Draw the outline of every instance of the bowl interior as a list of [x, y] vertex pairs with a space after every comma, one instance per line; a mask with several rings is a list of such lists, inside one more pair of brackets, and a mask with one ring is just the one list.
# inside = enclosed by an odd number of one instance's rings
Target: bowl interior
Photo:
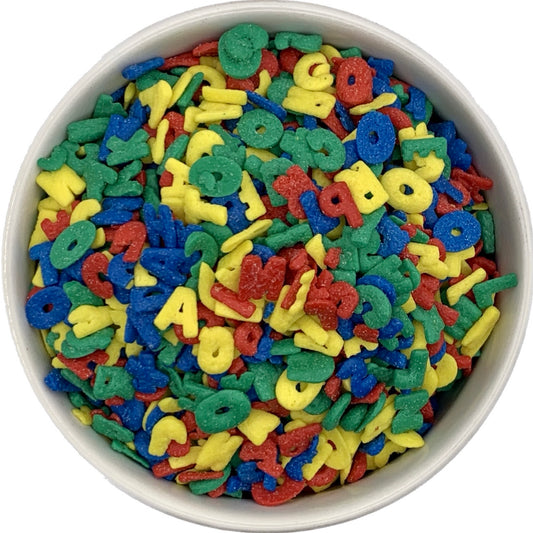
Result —
[[[22, 363], [35, 392], [50, 416], [77, 450], [118, 487], [155, 508], [184, 519], [220, 528], [261, 531], [285, 531], [312, 528], [355, 518], [386, 505], [420, 485], [439, 470], [462, 448], [484, 420], [504, 387], [519, 352], [528, 318], [531, 298], [531, 232], [528, 211], [512, 160], [494, 127], [461, 84], [433, 59], [406, 40], [384, 28], [351, 14], [312, 4], [267, 1], [221, 4], [181, 14], [151, 26], [133, 36], [103, 57], [61, 101], [37, 135], [23, 163], [13, 193], [4, 233], [3, 268], [6, 301], [12, 330]], [[240, 22], [258, 23], [268, 31], [290, 30], [322, 34], [325, 41], [340, 47], [359, 46], [365, 55], [394, 59], [396, 76], [418, 87], [426, 93], [442, 117], [454, 121], [459, 134], [467, 143], [479, 171], [494, 179], [494, 188], [487, 197], [495, 219], [499, 268], [501, 272], [516, 272], [521, 289], [503, 292], [496, 303], [503, 314], [475, 369], [453, 402], [448, 402], [428, 436], [424, 448], [411, 451], [358, 483], [297, 500], [275, 509], [263, 508], [251, 502], [229, 499], [206, 499], [193, 495], [185, 488], [156, 479], [150, 473], [123, 456], [112, 451], [106, 441], [71, 415], [71, 405], [66, 397], [49, 391], [42, 382], [50, 367], [39, 333], [27, 326], [23, 306], [32, 275], [27, 257], [27, 243], [34, 225], [36, 205], [41, 193], [34, 182], [38, 170], [35, 162], [64, 138], [66, 124], [89, 115], [99, 94], [113, 91], [124, 83], [120, 73], [125, 66], [157, 55], [169, 56], [189, 49], [200, 42], [218, 37], [223, 31]]]

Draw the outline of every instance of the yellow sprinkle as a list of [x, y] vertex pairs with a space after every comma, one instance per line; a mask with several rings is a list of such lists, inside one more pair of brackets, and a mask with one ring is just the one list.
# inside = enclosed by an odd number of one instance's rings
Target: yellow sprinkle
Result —
[[396, 101], [397, 97], [396, 93], [382, 93], [375, 98], [372, 102], [365, 104], [361, 104], [353, 107], [349, 109], [349, 113], [353, 115], [363, 115], [371, 111], [379, 109], [383, 107], [390, 106]]
[[213, 146], [218, 145], [223, 145], [224, 141], [220, 135], [214, 131], [210, 130], [200, 130], [192, 135], [188, 143], [185, 155], [185, 164], [190, 167], [196, 161], [201, 157], [205, 155], [212, 155]]
[[224, 206], [208, 203], [201, 200], [199, 190], [192, 186], [187, 186], [183, 199], [183, 203], [185, 218], [186, 222], [192, 224], [198, 224], [203, 221], [211, 222], [217, 225], [223, 226], [227, 224], [227, 208]]
[[444, 160], [436, 156], [435, 151], [431, 151], [426, 157], [421, 157], [418, 153], [414, 153], [412, 161], [404, 161], [404, 166], [414, 171], [417, 175], [428, 183], [433, 183], [441, 176], [445, 166]]
[[[420, 177], [413, 171], [406, 168], [396, 167], [384, 173], [381, 178], [381, 184], [389, 196], [389, 204], [394, 208], [409, 213], [420, 213], [426, 210], [430, 206], [433, 199], [433, 190], [429, 183]], [[406, 186], [411, 190], [410, 194], [405, 193]]]
[[196, 468], [199, 470], [205, 470], [222, 471], [227, 465], [243, 441], [243, 437], [237, 436], [232, 436], [226, 431], [218, 433], [211, 434], [201, 448], [196, 461]]
[[79, 408], [75, 408], [71, 410], [73, 414], [83, 425], [90, 426], [92, 423], [92, 417], [91, 410], [88, 406], [83, 405]]
[[316, 234], [306, 243], [305, 248], [307, 252], [315, 261], [322, 270], [326, 268], [324, 261], [326, 255], [326, 251], [322, 239], [322, 235]]
[[[332, 85], [334, 78], [330, 71], [330, 66], [327, 57], [323, 54], [319, 52], [304, 54], [297, 62], [294, 68], [293, 77], [296, 85], [304, 89], [312, 91], [323, 91]], [[311, 67], [315, 67], [314, 68], [311, 74]]]
[[284, 407], [289, 410], [302, 410], [310, 404], [318, 394], [325, 382], [315, 383], [299, 382], [288, 379], [286, 369], [278, 378], [275, 389], [278, 402]]
[[331, 112], [336, 102], [335, 96], [322, 91], [312, 91], [296, 86], [291, 87], [281, 105], [289, 111], [308, 114], [324, 120]]
[[257, 87], [254, 92], [266, 98], [268, 88], [271, 84], [271, 79], [270, 75], [266, 69], [262, 69], [259, 74], [259, 83]]
[[389, 428], [396, 413], [394, 406], [394, 400], [396, 396], [393, 394], [388, 396], [384, 406], [380, 413], [365, 426], [361, 435], [361, 441], [364, 443], [368, 443], [383, 431]]
[[72, 330], [77, 338], [81, 338], [96, 332], [104, 328], [113, 324], [109, 309], [105, 306], [80, 305], [76, 308], [68, 315], [68, 319], [71, 324], [73, 324]]
[[378, 343], [373, 342], [364, 340], [356, 336], [344, 341], [344, 349], [345, 353], [348, 358], [361, 352], [361, 349], [364, 348], [371, 351], [376, 349], [378, 347]]
[[266, 208], [262, 201], [260, 196], [255, 187], [248, 172], [243, 169], [240, 189], [238, 193], [239, 199], [244, 203], [248, 205], [248, 207], [245, 212], [245, 216], [249, 221], [255, 220], [266, 213]]
[[174, 441], [180, 444], [184, 444], [187, 440], [187, 430], [185, 424], [175, 416], [169, 415], [160, 419], [154, 426], [151, 433], [151, 437], [148, 449], [148, 453], [152, 455], [159, 456], [164, 455], [170, 443]]
[[449, 305], [453, 305], [456, 304], [461, 296], [469, 292], [475, 284], [479, 283], [485, 280], [486, 272], [483, 268], [478, 268], [469, 275], [458, 282], [452, 285], [447, 289], [446, 294]]
[[99, 201], [95, 199], [87, 199], [83, 200], [76, 205], [72, 211], [70, 218], [70, 224], [73, 224], [79, 221], [84, 220], [89, 220], [93, 216], [98, 213], [103, 209]]
[[170, 106], [173, 90], [167, 81], [163, 80], [160, 80], [152, 86], [144, 90], [139, 93], [139, 99], [142, 105], [150, 107], [150, 115], [148, 120], [148, 124], [150, 128], [156, 129], [158, 126], [165, 113]]
[[228, 328], [219, 326], [209, 327], [205, 326], [200, 330], [197, 357], [200, 369], [209, 374], [219, 374], [227, 371], [233, 362], [234, 348], [233, 332]]
[[307, 480], [311, 480], [326, 462], [333, 451], [333, 447], [327, 440], [322, 431], [318, 436], [317, 452], [310, 463], [305, 464], [302, 468], [303, 477]]
[[491, 306], [486, 308], [481, 316], [470, 328], [462, 339], [461, 354], [470, 356], [474, 356], [484, 344], [490, 335], [500, 316], [500, 310], [494, 306]]
[[[393, 453], [404, 453], [406, 449], [405, 447], [401, 446], [390, 440], [385, 442], [385, 444], [383, 448], [377, 455], [373, 456], [374, 462], [376, 468], [382, 468], [389, 462], [390, 458]], [[384, 432], [387, 434], [389, 432]]]
[[440, 252], [437, 246], [422, 243], [410, 242], [407, 246], [409, 252], [420, 257], [417, 267], [420, 273], [427, 273], [441, 280], [445, 279], [449, 274], [449, 269], [446, 263], [440, 260]]
[[180, 469], [189, 466], [195, 465], [201, 449], [201, 446], [191, 446], [190, 450], [186, 455], [178, 457], [174, 457], [172, 456], [168, 458], [170, 468], [175, 469]]
[[451, 383], [456, 379], [458, 370], [456, 361], [449, 353], [445, 353], [441, 360], [435, 365], [437, 369], [435, 369], [438, 379], [437, 388], [445, 387]]
[[424, 440], [422, 436], [415, 431], [411, 430], [403, 433], [396, 434], [389, 430], [384, 431], [386, 437], [395, 444], [403, 448], [418, 448], [424, 446]]
[[159, 122], [157, 128], [155, 140], [151, 143], [151, 151], [152, 159], [154, 163], [159, 165], [162, 161], [165, 153], [165, 140], [167, 133], [169, 129], [169, 121], [166, 119], [164, 119]]
[[263, 220], [259, 220], [253, 223], [246, 229], [238, 233], [233, 235], [224, 242], [221, 246], [221, 250], [224, 254], [230, 252], [240, 244], [247, 240], [251, 240], [264, 234], [269, 229], [272, 224], [272, 220], [268, 219]]
[[330, 64], [332, 63], [332, 58], [340, 58], [342, 57], [340, 53], [336, 48], [331, 45], [327, 44], [323, 44], [320, 49], [320, 53], [322, 53], [327, 59]]
[[343, 347], [344, 342], [341, 336], [334, 330], [328, 330], [328, 340], [323, 344], [318, 344], [309, 336], [302, 332], [295, 333], [294, 338], [294, 344], [299, 347], [309, 350], [316, 351], [332, 357], [338, 356]]
[[362, 161], [358, 161], [348, 169], [343, 170], [336, 174], [334, 178], [334, 182], [345, 182], [349, 189], [353, 199], [362, 214], [370, 214], [380, 207], [388, 200], [389, 196], [371, 169]]
[[134, 82], [130, 82], [126, 87], [124, 95], [124, 108], [127, 109], [131, 103], [132, 102], [133, 102], [137, 95], [137, 88], [135, 83]]
[[352, 460], [352, 456], [345, 440], [338, 428], [334, 428], [333, 430], [323, 430], [322, 433], [328, 442], [332, 442], [334, 448], [325, 462], [326, 465], [337, 470], [341, 470], [350, 466]]
[[134, 285], [137, 287], [154, 286], [158, 284], [158, 279], [154, 276], [152, 276], [139, 262], [134, 265]]
[[195, 338], [198, 334], [197, 304], [195, 291], [187, 287], [177, 286], [154, 319], [154, 324], [159, 330], [164, 330], [172, 324], [183, 325], [183, 335], [188, 338]]
[[301, 331], [314, 342], [322, 346], [323, 346], [327, 343], [329, 338], [328, 331], [324, 330], [318, 322], [308, 315], [304, 315], [293, 323], [290, 328], [292, 330]]
[[408, 300], [401, 305], [402, 309], [407, 313], [409, 313], [416, 309], [416, 301], [415, 303], [413, 296], [412, 298], [412, 294], [410, 294]]
[[215, 282], [215, 274], [207, 263], [202, 262], [200, 265], [199, 274], [198, 288], [198, 292], [199, 298], [203, 305], [204, 305], [213, 312], [217, 301], [212, 297], [210, 291], [212, 286]]
[[75, 200], [76, 196], [81, 194], [86, 189], [86, 184], [84, 180], [78, 176], [76, 172], [66, 165], [63, 165], [60, 169], [53, 171], [41, 171], [36, 178], [36, 183], [51, 197], [62, 207], [67, 207]]
[[183, 129], [189, 133], [193, 133], [198, 127], [199, 121], [196, 120], [197, 115], [203, 111], [197, 107], [193, 105], [187, 107], [184, 113], [184, 122]]
[[277, 156], [271, 152], [265, 149], [261, 149], [252, 147], [246, 147], [246, 156], [248, 157], [254, 155], [264, 162], [274, 159], [276, 159]]
[[471, 247], [461, 251], [457, 252], [447, 252], [446, 255], [445, 261], [444, 261], [448, 268], [448, 277], [455, 277], [459, 276], [462, 272], [463, 265], [467, 265], [466, 260], [475, 256], [475, 249], [473, 245]]
[[235, 104], [241, 106], [247, 104], [247, 95], [245, 91], [233, 89], [221, 89], [206, 85], [202, 87], [202, 95], [204, 99], [213, 102], [231, 104]]
[[267, 320], [271, 328], [280, 333], [285, 334], [294, 322], [305, 315], [303, 308], [296, 308], [291, 311], [291, 309], [285, 309], [280, 306], [291, 286], [286, 285], [281, 290], [278, 300], [276, 301], [274, 309]]
[[243, 113], [242, 106], [234, 104], [221, 103], [204, 100], [198, 107], [202, 112], [197, 113], [195, 117], [196, 122], [207, 124], [216, 123], [225, 120], [236, 119], [241, 117]]
[[278, 427], [280, 421], [279, 417], [266, 411], [252, 408], [247, 419], [240, 423], [237, 427], [254, 445], [259, 446], [267, 439], [269, 433]]

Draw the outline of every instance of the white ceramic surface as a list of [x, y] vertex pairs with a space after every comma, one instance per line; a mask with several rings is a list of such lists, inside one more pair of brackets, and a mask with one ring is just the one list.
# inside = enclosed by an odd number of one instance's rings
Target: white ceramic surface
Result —
[[[36, 137], [21, 168], [13, 193], [5, 226], [3, 260], [4, 291], [13, 335], [23, 365], [36, 394], [48, 413], [75, 448], [113, 483], [136, 498], [162, 511], [193, 522], [242, 531], [284, 531], [308, 529], [352, 519], [376, 510], [404, 495], [431, 477], [456, 455], [479, 427], [494, 405], [510, 375], [521, 345], [528, 319], [532, 292], [532, 241], [529, 215], [515, 167], [505, 146], [492, 124], [460, 83], [432, 58], [411, 43], [382, 27], [348, 13], [313, 4], [266, 1], [220, 4], [177, 15], [146, 28], [108, 53], [60, 102]], [[340, 47], [360, 46], [365, 54], [395, 59], [396, 75], [425, 91], [443, 118], [454, 120], [460, 135], [468, 144], [478, 170], [494, 179], [495, 187], [487, 196], [496, 221], [499, 265], [501, 272], [516, 272], [520, 281], [520, 289], [502, 293], [497, 299], [502, 316], [475, 369], [458, 396], [427, 436], [425, 448], [411, 451], [381, 470], [353, 485], [302, 498], [275, 509], [262, 508], [251, 502], [228, 499], [206, 500], [190, 494], [187, 489], [153, 478], [151, 474], [110, 449], [106, 442], [90, 429], [80, 425], [70, 412], [71, 405], [64, 396], [50, 392], [41, 381], [50, 368], [38, 334], [26, 324], [23, 304], [31, 275], [27, 257], [27, 242], [33, 226], [36, 203], [40, 193], [34, 182], [37, 171], [35, 161], [63, 139], [66, 124], [89, 114], [99, 93], [116, 89], [122, 82], [120, 72], [126, 65], [157, 55], [167, 56], [189, 49], [199, 42], [217, 37], [221, 32], [239, 22], [256, 22], [269, 31], [290, 30], [321, 33], [326, 41]], [[280, 21], [280, 9], [286, 14]]]

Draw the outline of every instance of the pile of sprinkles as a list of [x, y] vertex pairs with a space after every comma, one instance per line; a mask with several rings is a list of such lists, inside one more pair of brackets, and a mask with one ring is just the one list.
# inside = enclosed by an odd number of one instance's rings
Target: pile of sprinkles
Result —
[[69, 395], [75, 417], [108, 440], [111, 446], [160, 477], [188, 487], [194, 494], [251, 498], [260, 505], [277, 506], [295, 497], [354, 482], [408, 450], [421, 447], [435, 419], [441, 394], [469, 375], [500, 314], [495, 302], [497, 293], [518, 284], [514, 273], [500, 274], [495, 263], [494, 221], [484, 196], [493, 180], [478, 173], [452, 121], [442, 120], [423, 91], [395, 77], [393, 60], [364, 56], [359, 48], [339, 49], [323, 42], [321, 35], [283, 31], [270, 35], [256, 24], [238, 24], [219, 37], [170, 58], [156, 57], [124, 68], [125, 85], [113, 94], [100, 94], [91, 115], [66, 126], [66, 139], [38, 161], [37, 183], [44, 192], [28, 252], [36, 267], [25, 307], [28, 323], [40, 330], [52, 364], [45, 381], [50, 389]]

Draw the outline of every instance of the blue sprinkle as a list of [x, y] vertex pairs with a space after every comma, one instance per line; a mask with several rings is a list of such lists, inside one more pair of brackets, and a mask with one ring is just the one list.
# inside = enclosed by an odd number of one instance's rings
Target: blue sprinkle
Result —
[[442, 216], [436, 221], [433, 227], [433, 237], [442, 241], [447, 252], [456, 252], [464, 250], [476, 244], [481, 237], [481, 226], [475, 217], [470, 213], [466, 211], [453, 211]]
[[277, 485], [277, 480], [276, 478], [265, 473], [264, 475], [263, 482], [263, 487], [267, 490], [271, 492], [272, 492], [276, 489]]
[[361, 159], [368, 164], [376, 164], [385, 162], [391, 155], [395, 147], [396, 141], [396, 135], [394, 127], [389, 117], [376, 111], [371, 111], [364, 115], [360, 120], [357, 129], [356, 146]]
[[192, 345], [186, 345], [180, 354], [178, 358], [177, 367], [184, 372], [196, 372], [200, 370], [197, 361], [197, 357], [192, 354]]
[[71, 302], [61, 287], [57, 286], [48, 286], [36, 292], [26, 301], [25, 308], [26, 319], [34, 327], [40, 329], [48, 329], [60, 322], [67, 319], [71, 306]]
[[349, 378], [354, 376], [357, 378], [362, 378], [367, 375], [367, 369], [366, 365], [364, 361], [361, 357], [354, 357], [347, 359], [340, 364], [336, 374], [340, 379], [344, 379]]
[[308, 130], [312, 130], [317, 128], [318, 122], [316, 118], [316, 117], [310, 115], [304, 114], [303, 117], [303, 127], [307, 129]]
[[227, 207], [228, 218], [227, 221], [227, 226], [235, 233], [241, 232], [249, 226], [251, 222], [246, 218], [245, 213], [248, 207], [248, 206], [241, 201], [237, 192], [227, 196], [213, 198], [210, 203]]
[[439, 179], [432, 183], [432, 186], [437, 192], [446, 194], [455, 202], [460, 204], [463, 200], [463, 194], [460, 190], [455, 187], [442, 175]]
[[383, 277], [376, 275], [370, 274], [366, 274], [357, 281], [357, 285], [372, 285], [377, 287], [382, 290], [389, 300], [392, 306], [394, 305], [396, 300], [396, 290], [393, 284], [389, 281]]
[[159, 68], [163, 65], [165, 61], [163, 57], [154, 57], [143, 62], [135, 63], [130, 65], [122, 70], [122, 75], [125, 79], [130, 80], [135, 80], [141, 76], [151, 71]]
[[159, 281], [155, 286], [135, 286], [130, 291], [130, 304], [133, 311], [137, 313], [151, 313], [158, 312], [166, 302], [172, 293], [172, 287], [169, 286]]
[[319, 206], [317, 196], [315, 192], [311, 190], [309, 190], [302, 193], [299, 200], [301, 205], [304, 210], [313, 234], [326, 234], [335, 228], [339, 225], [339, 219], [334, 217], [329, 217], [322, 212]]
[[468, 170], [472, 163], [472, 156], [466, 152], [467, 144], [463, 140], [458, 138], [448, 144], [448, 155], [450, 158], [452, 168], [453, 167], [458, 167], [464, 171]]
[[363, 398], [370, 393], [377, 383], [377, 380], [374, 375], [370, 374], [363, 378], [359, 379], [354, 376], [350, 377], [350, 385], [352, 394], [357, 398]]
[[112, 405], [111, 410], [118, 415], [125, 427], [133, 431], [141, 430], [143, 418], [145, 413], [145, 406], [143, 402], [134, 398], [130, 400], [125, 400], [121, 405]]
[[268, 259], [276, 255], [274, 251], [270, 248], [264, 245], [257, 244], [253, 244], [253, 248], [251, 253], [260, 257], [264, 265], [267, 261], [268, 261]]
[[226, 492], [230, 494], [235, 493], [242, 490], [245, 490], [243, 481], [237, 476], [235, 475], [229, 477], [226, 483]]
[[102, 207], [104, 210], [109, 209], [117, 209], [129, 211], [135, 211], [139, 209], [143, 206], [143, 199], [139, 197], [105, 197], [102, 202]]
[[414, 341], [414, 336], [407, 337], [401, 336], [397, 336], [398, 342], [398, 348], [399, 350], [406, 349], [412, 346], [412, 345]]
[[149, 348], [153, 350], [157, 350], [161, 344], [161, 336], [160, 332], [153, 324], [156, 314], [142, 313], [135, 313], [132, 308], [129, 306], [126, 312], [127, 318], [124, 333], [124, 338], [126, 342], [131, 343], [135, 342], [146, 345]]
[[411, 86], [408, 90], [409, 96], [409, 102], [403, 107], [412, 114], [414, 119], [418, 121], [424, 120], [426, 115], [426, 94], [419, 89], [415, 87]]
[[360, 159], [357, 151], [356, 140], [350, 140], [343, 143], [344, 144], [346, 156], [345, 157], [345, 161], [343, 165], [343, 169], [347, 169], [349, 168]]
[[113, 102], [122, 101], [125, 91], [126, 87], [124, 86], [122, 87], [121, 87], [112, 93], [111, 93], [110, 97], [111, 96]]
[[432, 229], [434, 225], [437, 221], [439, 217], [438, 216], [435, 211], [438, 201], [438, 195], [437, 191], [433, 188], [433, 198], [432, 202], [426, 211], [422, 213], [424, 217], [424, 227], [429, 228], [427, 229]]
[[367, 61], [368, 65], [374, 69], [375, 69], [377, 77], [387, 80], [393, 75], [394, 69], [394, 64], [393, 60], [389, 59], [381, 58], [369, 57]]
[[335, 104], [335, 111], [341, 124], [348, 132], [352, 132], [355, 128], [352, 118], [348, 111], [342, 104], [338, 99]]
[[147, 248], [143, 250], [140, 259], [140, 264], [161, 281], [173, 287], [185, 284], [187, 278], [181, 271], [181, 265], [192, 258], [185, 258], [184, 250], [177, 248]]
[[58, 284], [59, 280], [59, 273], [52, 264], [50, 260], [50, 251], [54, 242], [45, 241], [45, 242], [32, 246], [29, 250], [29, 257], [33, 260], [38, 261], [41, 268], [41, 274], [45, 286], [48, 286]]
[[387, 257], [391, 255], [399, 255], [410, 241], [410, 237], [408, 233], [396, 225], [389, 217], [385, 215], [381, 219], [377, 226], [377, 230], [381, 235], [384, 241], [379, 245], [378, 254], [383, 257]]
[[390, 339], [396, 336], [404, 327], [403, 323], [400, 319], [396, 318], [392, 318], [387, 325], [379, 329], [379, 339]]
[[302, 469], [305, 464], [310, 463], [313, 459], [317, 452], [318, 440], [318, 435], [315, 435], [312, 439], [309, 447], [303, 452], [297, 456], [291, 458], [291, 460], [286, 464], [285, 471], [290, 478], [297, 481], [303, 481], [303, 476]]
[[150, 394], [156, 392], [158, 388], [164, 387], [168, 384], [169, 380], [168, 376], [156, 368], [155, 363], [155, 358], [153, 353], [144, 349], [136, 356], [130, 356], [124, 368], [127, 372], [133, 376], [133, 384], [137, 391]]
[[148, 453], [151, 436], [148, 432], [142, 430], [135, 432], [134, 441], [135, 449], [140, 456], [147, 460], [150, 465], [156, 464], [169, 457], [166, 453], [162, 456], [155, 456]]
[[368, 443], [361, 443], [360, 447], [359, 449], [364, 452], [371, 456], [375, 456], [382, 451], [385, 444], [385, 437], [384, 433], [380, 433], [380, 434]]
[[249, 461], [247, 462], [243, 462], [238, 465], [236, 470], [239, 478], [245, 483], [251, 484], [257, 482], [263, 481], [264, 473], [259, 470], [255, 461]]
[[[287, 116], [287, 111], [280, 105], [266, 98], [255, 92], [251, 91], [246, 91], [248, 98], [249, 102], [259, 107], [260, 107], [273, 114], [279, 119], [283, 122]], [[244, 108], [248, 106], [243, 106], [243, 112], [250, 110]], [[250, 106], [252, 110], [254, 106]]]
[[99, 212], [91, 217], [91, 222], [98, 226], [107, 226], [123, 224], [133, 219], [133, 212], [120, 209], [108, 209]]
[[445, 342], [443, 342], [441, 347], [438, 351], [437, 353], [433, 354], [430, 358], [430, 364], [433, 365], [437, 364], [443, 357], [446, 352], [447, 347]]
[[143, 209], [143, 217], [147, 232], [149, 244], [153, 247], [157, 247], [162, 246], [168, 248], [175, 248], [177, 245], [177, 237], [175, 225], [173, 223], [173, 215], [171, 209], [166, 205], [160, 203], [157, 213], [154, 206], [149, 203], [145, 203]]
[[353, 337], [353, 333], [354, 323], [349, 319], [338, 318], [338, 324], [337, 331], [345, 341]]
[[61, 374], [61, 370], [53, 368], [44, 378], [44, 382], [50, 390], [57, 392], [76, 392], [80, 389], [74, 385], [64, 378]]
[[381, 360], [385, 362], [389, 366], [399, 369], [403, 369], [407, 367], [408, 361], [407, 357], [402, 353], [398, 351], [390, 351], [383, 348], [377, 350], [376, 356]]
[[265, 305], [263, 312], [263, 318], [266, 319], [271, 315], [275, 307], [275, 304], [272, 302], [267, 302]]
[[133, 278], [133, 272], [135, 263], [125, 262], [123, 259], [125, 253], [121, 253], [114, 256], [109, 263], [108, 268], [108, 277], [113, 284], [121, 288], [125, 288]]

